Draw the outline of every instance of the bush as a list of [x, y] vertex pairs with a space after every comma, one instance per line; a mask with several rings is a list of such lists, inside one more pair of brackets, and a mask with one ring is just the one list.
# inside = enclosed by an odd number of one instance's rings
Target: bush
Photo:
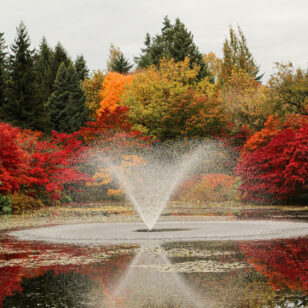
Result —
[[216, 173], [212, 174], [207, 174], [203, 176], [196, 176], [190, 180], [186, 181], [180, 186], [176, 195], [177, 199], [181, 200], [197, 202], [209, 202], [216, 201], [220, 202], [233, 200], [237, 199], [237, 191], [236, 186], [239, 184], [236, 178], [226, 174]]
[[0, 193], [0, 214], [11, 214], [12, 212], [12, 206], [10, 198], [6, 195], [1, 195]]
[[[301, 127], [290, 126], [277, 132], [274, 136], [270, 136], [269, 140], [259, 136], [263, 133], [264, 135], [265, 128], [261, 133], [257, 133], [249, 139], [240, 158], [238, 165], [236, 167], [236, 174], [241, 177], [243, 182], [239, 188], [243, 200], [249, 202], [263, 203], [280, 202], [296, 202], [300, 201], [307, 202], [308, 174], [308, 164], [307, 160], [308, 152], [308, 124], [303, 123]], [[258, 146], [251, 147], [252, 141]]]
[[15, 193], [11, 195], [10, 196], [11, 203], [12, 205], [12, 209], [14, 214], [19, 214], [25, 212], [29, 210], [35, 210], [43, 207], [44, 206], [43, 202], [39, 199], [34, 198], [21, 193]]

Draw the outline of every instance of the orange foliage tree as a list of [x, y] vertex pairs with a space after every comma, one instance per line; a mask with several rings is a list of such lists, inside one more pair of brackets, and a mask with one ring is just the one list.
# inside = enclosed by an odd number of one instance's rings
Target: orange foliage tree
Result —
[[181, 200], [202, 202], [217, 201], [225, 201], [232, 200], [236, 198], [236, 190], [234, 186], [237, 180], [235, 177], [226, 174], [218, 173], [210, 173], [212, 174], [200, 175], [196, 175], [182, 183], [176, 193], [173, 199], [179, 199]]
[[109, 72], [106, 76], [103, 82], [101, 92], [100, 90], [100, 95], [102, 98], [100, 105], [100, 107], [97, 112], [98, 118], [99, 118], [101, 114], [107, 110], [112, 113], [117, 111], [117, 108], [121, 105], [119, 104], [121, 96], [124, 92], [125, 88], [131, 83], [133, 79], [133, 75], [125, 75], [115, 72]]

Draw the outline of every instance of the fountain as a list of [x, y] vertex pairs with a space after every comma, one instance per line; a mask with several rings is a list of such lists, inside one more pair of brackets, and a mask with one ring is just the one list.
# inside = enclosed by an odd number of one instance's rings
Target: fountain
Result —
[[205, 164], [205, 160], [209, 161], [210, 153], [215, 149], [215, 144], [211, 142], [206, 143], [190, 143], [187, 151], [181, 154], [179, 146], [156, 146], [153, 150], [145, 152], [143, 155], [138, 154], [134, 155], [123, 155], [128, 160], [133, 157], [139, 157], [139, 165], [128, 168], [118, 168], [114, 158], [118, 155], [112, 155], [102, 159], [103, 166], [109, 168], [120, 186], [124, 188], [125, 192], [148, 229], [152, 230], [171, 197], [178, 185], [189, 173]]
[[[144, 223], [102, 223], [54, 226], [43, 228], [10, 232], [10, 234], [24, 240], [33, 240], [48, 241], [60, 243], [71, 243], [84, 245], [88, 244], [121, 243], [143, 243], [147, 241], [162, 242], [160, 241], [229, 240], [262, 239], [283, 238], [303, 236], [308, 234], [307, 223], [286, 221], [268, 221], [264, 220], [256, 221], [228, 221], [224, 220], [214, 221], [180, 221], [158, 222], [162, 212], [168, 203], [172, 194], [183, 179], [196, 171], [200, 172], [205, 166], [209, 168], [214, 166], [220, 150], [216, 143], [212, 142], [203, 143], [193, 142], [188, 143], [184, 146], [177, 144], [167, 145], [157, 145], [151, 150], [123, 153], [121, 149], [108, 156], [99, 156], [99, 162], [98, 168], [103, 167], [109, 169], [118, 183], [124, 188], [128, 197], [135, 207]], [[124, 164], [118, 163], [124, 159]], [[149, 231], [161, 231], [159, 232], [147, 232]], [[133, 159], [137, 159], [137, 163]]]

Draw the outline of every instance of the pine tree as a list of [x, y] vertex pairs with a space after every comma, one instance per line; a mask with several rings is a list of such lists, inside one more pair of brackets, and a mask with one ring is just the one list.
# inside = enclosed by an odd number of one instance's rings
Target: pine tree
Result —
[[5, 44], [4, 33], [0, 33], [0, 117], [1, 115], [1, 109], [4, 103], [5, 98], [6, 84], [6, 73], [7, 55], [6, 50], [7, 46]]
[[64, 48], [60, 42], [58, 42], [54, 49], [52, 58], [51, 63], [51, 71], [53, 83], [54, 83], [55, 80], [58, 72], [59, 66], [60, 68], [61, 63], [63, 63], [67, 66], [68, 66], [73, 63], [72, 62], [67, 52]]
[[166, 15], [163, 22], [163, 26], [161, 30], [161, 34], [152, 37], [147, 32], [145, 42], [145, 47], [140, 56], [135, 58], [138, 68], [145, 68], [152, 64], [159, 65], [160, 61], [163, 57], [169, 59], [173, 58], [177, 62], [184, 61], [185, 57], [189, 57], [191, 68], [195, 65], [199, 65], [201, 69], [200, 68], [199, 79], [209, 75], [209, 71], [201, 53], [200, 52], [194, 42], [192, 33], [188, 31], [183, 23], [182, 23], [178, 17], [173, 25]]
[[2, 110], [2, 115], [3, 119], [15, 125], [25, 128], [43, 130], [45, 125], [44, 120], [44, 107], [38, 99], [38, 93], [35, 67], [34, 64], [34, 51], [30, 49], [30, 40], [25, 26], [22, 21], [17, 28], [17, 36], [11, 48], [12, 52], [9, 58], [8, 74], [7, 100], [4, 104]]
[[115, 59], [111, 66], [111, 71], [118, 72], [122, 74], [128, 73], [130, 69], [131, 69], [133, 65], [130, 64], [128, 60], [124, 57], [123, 53], [121, 51], [120, 56]]
[[260, 68], [256, 63], [251, 53], [248, 48], [246, 39], [240, 27], [238, 27], [238, 36], [232, 27], [230, 27], [229, 32], [229, 41], [227, 38], [224, 43], [223, 50], [224, 58], [223, 56], [222, 72], [220, 78], [220, 83], [225, 83], [231, 75], [232, 71], [235, 67], [238, 69], [242, 69], [258, 81], [262, 78], [263, 74], [259, 75]]
[[74, 65], [74, 67], [77, 73], [79, 79], [82, 83], [85, 79], [89, 78], [89, 70], [87, 67], [86, 62], [83, 56], [84, 55], [78, 55], [76, 59]]
[[85, 104], [85, 97], [80, 85], [80, 81], [76, 71], [71, 64], [67, 67], [63, 62], [59, 68], [57, 76], [54, 85], [54, 91], [51, 96], [48, 103], [51, 125], [52, 129], [61, 132], [71, 133], [77, 131], [80, 127], [84, 125], [87, 119], [87, 110]]
[[45, 37], [43, 37], [40, 46], [39, 51], [37, 55], [36, 67], [38, 84], [39, 98], [40, 102], [45, 106], [53, 90], [53, 82], [54, 82], [52, 74], [52, 67], [51, 69], [53, 55], [53, 51], [49, 46]]
[[107, 70], [110, 71], [118, 72], [122, 74], [128, 73], [129, 71], [133, 66], [134, 65], [130, 64], [128, 59], [126, 59], [124, 55], [118, 47], [115, 47], [112, 43], [110, 46], [109, 53], [109, 57], [107, 63]]

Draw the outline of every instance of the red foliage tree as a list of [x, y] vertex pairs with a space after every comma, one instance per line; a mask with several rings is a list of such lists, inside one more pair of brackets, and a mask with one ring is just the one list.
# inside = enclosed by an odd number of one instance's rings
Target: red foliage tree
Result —
[[0, 122], [0, 132], [1, 130], [0, 139], [0, 183], [1, 181], [0, 189], [0, 193], [5, 194], [8, 192], [13, 192], [19, 190], [20, 185], [27, 182], [27, 177], [25, 173], [27, 167], [27, 163], [26, 156], [22, 149], [18, 146], [18, 137], [20, 132], [20, 128], [15, 128], [6, 123]]
[[44, 187], [53, 200], [56, 200], [60, 198], [60, 192], [64, 190], [64, 185], [75, 184], [82, 184], [89, 180], [89, 177], [84, 173], [79, 171], [77, 165], [83, 161], [86, 148], [82, 146], [82, 142], [76, 133], [74, 134], [69, 134], [53, 132], [51, 140], [36, 141], [34, 152], [29, 151], [29, 168], [28, 173], [32, 180], [28, 184], [28, 188], [32, 189], [35, 195], [37, 188]]
[[82, 141], [77, 134], [59, 134], [53, 131], [51, 139], [43, 139], [42, 133], [12, 127], [8, 124], [0, 122], [0, 128], [1, 132], [0, 139], [0, 178], [1, 184], [0, 189], [0, 193], [11, 193], [22, 189], [25, 193], [33, 196], [37, 195], [39, 191], [45, 191], [54, 200], [59, 199], [65, 184], [83, 183], [89, 180], [88, 176], [78, 170], [77, 166], [84, 158], [85, 147], [82, 146]]
[[255, 139], [256, 135], [252, 136], [256, 141], [252, 147], [253, 140], [249, 139], [245, 147], [246, 151], [243, 152], [238, 163], [235, 170], [237, 175], [241, 176], [243, 183], [239, 188], [245, 201], [262, 202], [279, 201], [288, 201], [296, 196], [300, 196], [307, 192], [308, 178], [308, 123], [301, 121], [301, 126], [295, 124], [290, 121], [286, 121], [282, 127], [289, 126], [288, 128], [280, 129], [275, 128], [275, 133], [269, 137], [265, 135], [260, 139], [260, 133]]

